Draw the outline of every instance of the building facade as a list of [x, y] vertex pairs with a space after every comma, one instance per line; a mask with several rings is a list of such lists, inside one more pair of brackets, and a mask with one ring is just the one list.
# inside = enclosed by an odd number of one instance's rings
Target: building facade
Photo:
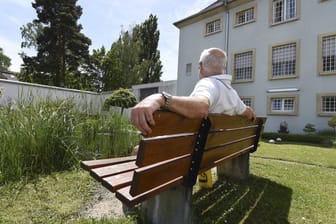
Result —
[[226, 51], [228, 55], [228, 61], [227, 72], [233, 75], [233, 85], [245, 103], [253, 107], [258, 115], [269, 117], [265, 129], [267, 131], [277, 132], [281, 122], [286, 122], [290, 133], [302, 133], [306, 124], [313, 124], [317, 130], [325, 130], [330, 128], [327, 124], [331, 117], [336, 115], [336, 21], [335, 16], [336, 0], [221, 0], [215, 2], [198, 13], [173, 24], [180, 30], [177, 91], [177, 95], [188, 95], [198, 79], [198, 62], [200, 53], [204, 48], [219, 47]]

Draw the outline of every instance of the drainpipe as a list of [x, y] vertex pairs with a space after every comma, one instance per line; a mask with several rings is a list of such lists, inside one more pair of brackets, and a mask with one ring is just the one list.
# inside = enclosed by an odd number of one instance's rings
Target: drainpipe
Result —
[[[228, 0], [223, 0], [223, 2], [226, 14], [225, 25], [225, 44], [224, 49], [227, 54], [227, 57], [229, 57], [229, 24], [230, 26], [229, 22], [230, 14], [229, 16], [229, 11], [227, 6], [228, 4]], [[226, 72], [228, 72], [227, 70]]]

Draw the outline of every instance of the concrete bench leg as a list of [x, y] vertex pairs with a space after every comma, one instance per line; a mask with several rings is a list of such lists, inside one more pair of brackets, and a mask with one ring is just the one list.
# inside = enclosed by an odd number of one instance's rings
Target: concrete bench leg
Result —
[[217, 171], [218, 175], [223, 175], [237, 179], [246, 179], [249, 175], [249, 153], [247, 153], [240, 156], [226, 161], [217, 166]]
[[192, 187], [185, 187], [181, 185], [164, 192], [142, 203], [141, 208], [141, 216], [143, 216], [143, 223], [150, 224], [185, 224], [192, 223], [192, 214], [191, 210], [192, 196]]

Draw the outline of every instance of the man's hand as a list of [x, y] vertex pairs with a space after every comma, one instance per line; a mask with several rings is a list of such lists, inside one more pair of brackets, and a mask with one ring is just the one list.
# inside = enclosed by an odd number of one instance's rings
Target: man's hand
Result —
[[251, 107], [247, 106], [245, 111], [244, 111], [242, 115], [246, 117], [250, 120], [255, 121], [256, 119], [256, 115]]
[[134, 126], [144, 135], [149, 135], [152, 131], [151, 126], [155, 125], [155, 122], [153, 117], [153, 113], [161, 108], [164, 104], [164, 100], [161, 94], [154, 94], [147, 97], [136, 105], [136, 106], [132, 108], [131, 115], [131, 121]]

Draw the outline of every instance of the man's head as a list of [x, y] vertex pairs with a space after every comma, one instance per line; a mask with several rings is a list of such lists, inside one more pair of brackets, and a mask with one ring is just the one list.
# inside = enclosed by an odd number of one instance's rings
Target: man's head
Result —
[[209, 76], [221, 74], [225, 72], [227, 59], [226, 53], [222, 50], [218, 48], [211, 48], [203, 50], [203, 51], [200, 56], [199, 65], [200, 79]]

